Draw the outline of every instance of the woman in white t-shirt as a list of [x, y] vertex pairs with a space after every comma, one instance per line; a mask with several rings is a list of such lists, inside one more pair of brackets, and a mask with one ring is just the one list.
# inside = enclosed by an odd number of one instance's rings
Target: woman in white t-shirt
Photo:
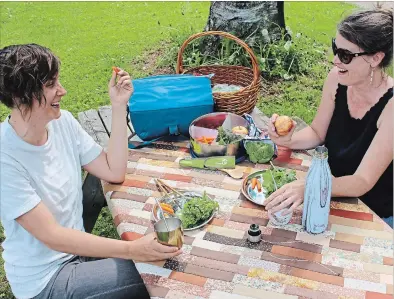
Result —
[[81, 167], [93, 175], [110, 182], [123, 182], [127, 164], [127, 140], [126, 107], [133, 90], [129, 74], [121, 69], [117, 74], [113, 72], [108, 86], [112, 109], [112, 130], [107, 153], [86, 133], [70, 113], [60, 109], [61, 101], [66, 92], [59, 80], [59, 60], [49, 49], [35, 44], [9, 46], [0, 50], [0, 101], [11, 109], [11, 113], [1, 125], [0, 172], [0, 215], [6, 238], [2, 245], [5, 271], [13, 292], [17, 298], [136, 298], [141, 299], [150, 298], [147, 290], [132, 260], [144, 261], [165, 260], [181, 253], [176, 249], [158, 244], [152, 233], [136, 241], [124, 241], [95, 236], [85, 232], [82, 217], [82, 188]]

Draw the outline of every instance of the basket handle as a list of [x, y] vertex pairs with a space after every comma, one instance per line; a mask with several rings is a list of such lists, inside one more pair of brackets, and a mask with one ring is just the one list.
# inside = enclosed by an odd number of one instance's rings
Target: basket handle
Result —
[[193, 40], [204, 36], [211, 35], [219, 35], [230, 39], [235, 41], [244, 48], [249, 55], [251, 59], [253, 72], [254, 75], [252, 84], [256, 85], [258, 83], [260, 74], [257, 59], [251, 48], [243, 41], [235, 36], [226, 32], [220, 31], [204, 31], [206, 32], [201, 32], [193, 35], [188, 38], [182, 45], [178, 53], [177, 59], [176, 74], [180, 74], [184, 72], [183, 65], [183, 58], [182, 60], [183, 53], [187, 45]]

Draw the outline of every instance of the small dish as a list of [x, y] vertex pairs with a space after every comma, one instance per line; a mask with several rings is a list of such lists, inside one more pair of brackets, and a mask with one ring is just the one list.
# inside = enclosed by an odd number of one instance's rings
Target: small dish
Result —
[[[159, 202], [171, 204], [173, 208], [175, 213], [175, 217], [178, 217], [178, 214], [185, 204], [188, 201], [195, 197], [201, 197], [203, 196], [200, 192], [186, 191], [180, 191], [183, 195], [181, 198], [177, 198], [173, 193], [168, 197], [166, 196], [159, 199]], [[212, 212], [212, 213], [207, 219], [203, 221], [198, 223], [193, 227], [187, 228], [183, 228], [184, 231], [189, 231], [197, 229], [203, 227], [211, 221], [215, 215], [217, 211], [217, 209]], [[163, 219], [163, 216], [160, 210], [158, 208], [156, 203], [152, 210], [152, 216], [154, 221], [157, 222]], [[176, 199], [179, 205], [173, 204]], [[172, 217], [166, 217], [167, 220]], [[212, 200], [209, 196], [208, 198]]]
[[261, 191], [259, 193], [256, 186], [253, 190], [251, 187], [251, 180], [256, 177], [259, 180], [262, 186], [263, 183], [263, 178], [262, 174], [267, 170], [263, 170], [251, 174], [247, 177], [244, 180], [241, 191], [245, 198], [258, 205], [265, 206], [264, 203], [266, 199], [266, 193], [263, 187], [264, 186], [261, 187]]

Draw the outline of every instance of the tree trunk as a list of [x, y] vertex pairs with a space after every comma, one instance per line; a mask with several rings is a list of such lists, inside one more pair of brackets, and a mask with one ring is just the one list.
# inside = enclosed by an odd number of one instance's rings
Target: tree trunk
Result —
[[[282, 35], [282, 29], [285, 30], [284, 9], [283, 2], [275, 1], [254, 1], [240, 2], [215, 1], [211, 2], [209, 18], [204, 31], [224, 31], [232, 34], [236, 36], [247, 43], [251, 46], [266, 43], [280, 39]], [[205, 49], [209, 49], [210, 54], [216, 49], [220, 38], [210, 38], [205, 43]]]

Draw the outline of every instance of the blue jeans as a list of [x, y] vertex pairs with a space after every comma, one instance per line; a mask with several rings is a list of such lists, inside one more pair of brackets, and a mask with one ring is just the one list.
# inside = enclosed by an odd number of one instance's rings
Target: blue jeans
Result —
[[389, 226], [393, 228], [393, 216], [389, 216], [391, 217], [383, 218], [382, 218]]
[[108, 259], [98, 259], [82, 257], [75, 257], [64, 264], [54, 275], [42, 292], [33, 299], [69, 299], [71, 298], [80, 299], [149, 299], [150, 296], [142, 279], [133, 262], [129, 260], [106, 258]]

